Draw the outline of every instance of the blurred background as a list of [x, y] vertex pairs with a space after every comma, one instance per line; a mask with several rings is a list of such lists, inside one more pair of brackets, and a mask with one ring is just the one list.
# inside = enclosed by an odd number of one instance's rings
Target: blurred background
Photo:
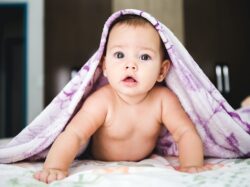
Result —
[[207, 1], [191, 0], [108, 0], [72, 0], [0, 0], [0, 138], [14, 136], [18, 133], [27, 125], [44, 109], [71, 78], [73, 72], [77, 71], [90, 57], [98, 47], [103, 26], [107, 18], [115, 11], [126, 8], [134, 8], [147, 11], [160, 20], [170, 28], [184, 45], [205, 73], [234, 108], [238, 108], [241, 102], [250, 92], [250, 57], [249, 53], [250, 39], [250, 6], [247, 0], [211, 0]]

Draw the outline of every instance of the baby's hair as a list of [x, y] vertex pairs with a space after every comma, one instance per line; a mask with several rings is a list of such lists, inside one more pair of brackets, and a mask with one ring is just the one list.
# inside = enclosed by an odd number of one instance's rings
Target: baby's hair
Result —
[[[110, 32], [115, 25], [120, 24], [125, 24], [131, 26], [143, 26], [147, 24], [149, 24], [153, 26], [154, 27], [148, 20], [142, 17], [137, 15], [133, 15], [127, 14], [128, 15], [123, 15], [119, 17], [115, 20], [113, 22], [110, 26], [109, 31], [106, 42], [104, 50], [104, 57], [106, 54], [106, 50], [109, 37]], [[167, 51], [163, 42], [161, 38], [159, 36], [160, 40], [160, 45], [163, 56], [163, 60], [170, 59]]]

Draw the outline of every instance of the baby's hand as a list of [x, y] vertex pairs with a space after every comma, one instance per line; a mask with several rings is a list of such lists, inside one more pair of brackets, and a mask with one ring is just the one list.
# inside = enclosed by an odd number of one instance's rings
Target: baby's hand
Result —
[[56, 169], [44, 169], [40, 171], [39, 171], [34, 174], [34, 178], [42, 182], [49, 183], [50, 183], [56, 180], [60, 180], [64, 178], [68, 175], [68, 172], [66, 171], [64, 171]]
[[177, 169], [178, 171], [190, 173], [196, 173], [205, 171], [210, 170], [212, 170], [212, 166], [210, 165], [205, 165], [201, 167], [192, 166], [190, 167], [181, 167]]

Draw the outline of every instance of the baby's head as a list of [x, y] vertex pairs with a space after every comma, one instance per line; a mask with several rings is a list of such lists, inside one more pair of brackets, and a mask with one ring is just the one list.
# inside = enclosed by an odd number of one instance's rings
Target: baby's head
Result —
[[117, 90], [122, 89], [124, 93], [133, 95], [136, 89], [137, 94], [148, 92], [155, 84], [155, 83], [164, 80], [170, 66], [169, 56], [161, 39], [158, 32], [151, 23], [142, 17], [134, 15], [125, 15], [116, 19], [112, 24], [109, 31], [103, 57], [103, 68], [104, 74], [107, 78], [111, 86]]
[[[104, 50], [104, 56], [106, 56], [106, 54], [107, 46], [110, 34], [111, 31], [114, 26], [119, 25], [125, 25], [137, 27], [142, 26], [149, 25], [153, 27], [154, 29], [154, 27], [148, 20], [143, 17], [136, 15], [132, 15], [129, 14], [118, 17], [110, 26], [109, 31], [107, 38]], [[159, 35], [160, 43], [160, 47], [161, 53], [163, 60], [169, 60], [170, 58], [163, 42]]]

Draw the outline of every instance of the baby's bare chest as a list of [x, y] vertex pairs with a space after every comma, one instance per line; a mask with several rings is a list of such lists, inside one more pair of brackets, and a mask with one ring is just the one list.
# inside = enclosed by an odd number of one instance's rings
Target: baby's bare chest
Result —
[[100, 130], [102, 131], [102, 134], [111, 138], [118, 139], [126, 139], [135, 137], [152, 138], [158, 135], [160, 131], [161, 127], [161, 122], [159, 112], [149, 107], [150, 108], [142, 109], [133, 109], [129, 110], [129, 109], [125, 110], [123, 109], [117, 110], [113, 110], [109, 117], [105, 122]]

